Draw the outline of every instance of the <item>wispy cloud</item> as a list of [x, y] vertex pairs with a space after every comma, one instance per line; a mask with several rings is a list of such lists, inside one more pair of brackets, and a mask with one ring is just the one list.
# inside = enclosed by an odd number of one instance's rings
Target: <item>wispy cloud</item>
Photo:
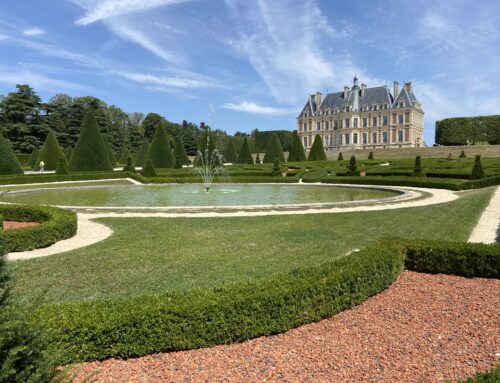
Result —
[[28, 28], [23, 30], [22, 33], [27, 36], [34, 36], [45, 35], [47, 32], [44, 30], [38, 27], [34, 27], [32, 28]]
[[253, 102], [244, 101], [239, 103], [226, 103], [222, 105], [222, 108], [247, 113], [260, 115], [273, 116], [278, 116], [291, 115], [296, 113], [296, 110], [285, 109], [259, 105]]
[[223, 87], [214, 80], [208, 79], [199, 79], [176, 76], [161, 76], [149, 74], [128, 72], [116, 70], [112, 70], [111, 73], [140, 84], [159, 87], [162, 89], [170, 88], [191, 89], [209, 89], [220, 88]]

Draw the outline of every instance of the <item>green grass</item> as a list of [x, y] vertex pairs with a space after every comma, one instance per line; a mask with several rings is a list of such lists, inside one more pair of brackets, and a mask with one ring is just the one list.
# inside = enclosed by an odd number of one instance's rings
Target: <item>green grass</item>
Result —
[[494, 188], [462, 192], [462, 197], [454, 202], [424, 207], [371, 212], [285, 216], [226, 218], [138, 218], [134, 219], [110, 218], [99, 220], [113, 228], [114, 233], [111, 238], [98, 244], [56, 256], [9, 263], [16, 281], [13, 293], [19, 302], [52, 302], [138, 295], [198, 287], [212, 287], [321, 263], [342, 256], [349, 250], [362, 247], [377, 239], [392, 237], [419, 239], [466, 241], [481, 212], [487, 204]]

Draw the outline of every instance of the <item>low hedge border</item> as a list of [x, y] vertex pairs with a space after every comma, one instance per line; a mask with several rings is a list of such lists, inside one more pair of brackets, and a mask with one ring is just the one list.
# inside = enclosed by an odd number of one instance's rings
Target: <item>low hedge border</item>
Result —
[[77, 222], [76, 213], [58, 208], [26, 205], [7, 205], [0, 205], [0, 215], [6, 220], [32, 222], [40, 222], [40, 225], [12, 230], [0, 230], [0, 243], [2, 243], [4, 253], [8, 253], [14, 251], [25, 251], [48, 246], [60, 240], [71, 237], [76, 234], [77, 226]]
[[127, 358], [162, 351], [175, 351], [238, 342], [258, 336], [275, 334], [303, 324], [320, 320], [359, 304], [388, 287], [398, 276], [405, 266], [410, 270], [434, 273], [445, 273], [473, 277], [500, 278], [500, 246], [492, 245], [415, 241], [410, 243], [387, 241], [373, 244], [359, 252], [318, 266], [275, 275], [262, 279], [226, 285], [219, 288], [201, 289], [128, 298], [79, 302], [67, 302], [42, 306], [32, 318], [33, 324], [40, 327], [45, 340], [51, 349], [59, 351], [60, 363], [67, 363], [116, 357]]
[[92, 180], [115, 179], [127, 178], [129, 173], [123, 172], [87, 172], [83, 173], [72, 173], [61, 175], [40, 173], [38, 174], [32, 174], [13, 176], [0, 176], [0, 185], [19, 184], [37, 183], [54, 182], [69, 181]]

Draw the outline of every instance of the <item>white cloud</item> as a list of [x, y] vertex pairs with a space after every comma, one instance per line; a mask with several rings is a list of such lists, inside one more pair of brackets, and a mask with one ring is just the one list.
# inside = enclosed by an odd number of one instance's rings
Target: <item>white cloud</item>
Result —
[[253, 114], [272, 116], [281, 116], [295, 114], [297, 110], [294, 110], [279, 108], [264, 106], [259, 105], [253, 102], [244, 101], [239, 103], [226, 103], [222, 105], [222, 108]]
[[134, 73], [123, 71], [113, 70], [109, 72], [126, 79], [145, 85], [152, 85], [161, 89], [175, 88], [186, 89], [197, 89], [218, 88], [222, 87], [217, 83], [210, 79], [203, 79], [189, 78], [177, 76], [159, 76], [150, 74], [138, 73]]
[[27, 36], [34, 36], [45, 35], [47, 32], [44, 30], [38, 27], [33, 27], [35, 28], [28, 28], [23, 30], [22, 33]]

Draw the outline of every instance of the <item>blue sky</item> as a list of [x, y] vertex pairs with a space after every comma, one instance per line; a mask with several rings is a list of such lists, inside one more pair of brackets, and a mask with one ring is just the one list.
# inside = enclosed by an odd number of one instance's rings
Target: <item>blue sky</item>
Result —
[[413, 80], [415, 94], [422, 103], [425, 113], [425, 142], [432, 145], [434, 139], [434, 121], [445, 117], [500, 113], [500, 95], [498, 79], [500, 71], [500, 2], [496, 0], [467, 1], [417, 0], [378, 1], [292, 0], [2, 0], [0, 14], [0, 94], [13, 91], [15, 83], [29, 83], [46, 100], [58, 93], [67, 93], [73, 96], [94, 95], [129, 112], [157, 112], [172, 121], [204, 121], [227, 132], [278, 129], [295, 129], [295, 120], [310, 92], [340, 91], [345, 84], [351, 85], [353, 74], [369, 86]]

